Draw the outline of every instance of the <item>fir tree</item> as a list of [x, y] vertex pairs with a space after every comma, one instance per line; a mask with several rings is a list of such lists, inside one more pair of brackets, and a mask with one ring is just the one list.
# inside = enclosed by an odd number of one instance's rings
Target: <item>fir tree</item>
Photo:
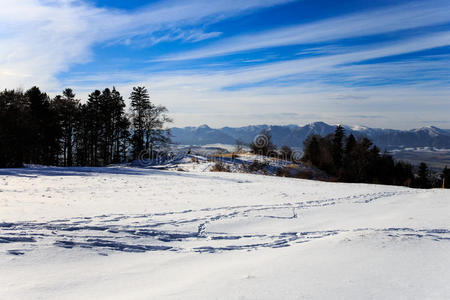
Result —
[[144, 139], [145, 135], [145, 128], [146, 114], [150, 107], [150, 100], [148, 92], [145, 87], [133, 87], [133, 90], [130, 96], [131, 104], [131, 110], [133, 133], [132, 139], [133, 151], [133, 156], [136, 160], [145, 148], [145, 143]]
[[62, 165], [67, 166], [72, 166], [74, 161], [73, 154], [75, 130], [76, 126], [76, 122], [78, 117], [79, 111], [79, 101], [75, 99], [75, 95], [71, 89], [65, 89], [62, 96], [56, 96], [52, 102], [52, 106], [53, 106], [57, 116], [58, 124], [61, 130], [61, 142], [62, 152], [63, 158]]
[[418, 170], [418, 183], [420, 188], [430, 188], [429, 173], [428, 167], [426, 163], [422, 162], [423, 163], [420, 163]]
[[446, 188], [450, 188], [450, 169], [445, 166], [445, 168], [443, 170], [441, 175], [442, 187]]
[[336, 170], [340, 169], [342, 165], [343, 153], [343, 142], [345, 137], [345, 133], [343, 128], [340, 124], [339, 126], [337, 126], [334, 134], [333, 143], [333, 159]]

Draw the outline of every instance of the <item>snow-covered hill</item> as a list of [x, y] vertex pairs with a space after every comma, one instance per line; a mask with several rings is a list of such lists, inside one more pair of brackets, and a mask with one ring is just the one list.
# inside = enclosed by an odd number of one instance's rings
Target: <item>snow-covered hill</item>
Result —
[[445, 299], [450, 297], [450, 221], [450, 190], [417, 190], [399, 187], [359, 184], [331, 183], [238, 173], [188, 172], [166, 171], [121, 167], [107, 168], [55, 168], [32, 167], [25, 169], [0, 170], [0, 299], [311, 299]]

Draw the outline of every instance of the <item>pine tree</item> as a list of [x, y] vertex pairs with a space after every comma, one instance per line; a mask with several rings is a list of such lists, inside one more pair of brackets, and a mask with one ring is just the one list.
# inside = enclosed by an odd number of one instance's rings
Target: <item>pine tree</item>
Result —
[[61, 130], [61, 142], [62, 152], [63, 158], [62, 165], [67, 166], [72, 166], [74, 161], [73, 154], [75, 132], [76, 124], [76, 120], [78, 116], [79, 112], [79, 101], [75, 99], [75, 95], [72, 90], [68, 88], [63, 91], [63, 96], [57, 95], [52, 102], [52, 105], [56, 113], [58, 124]]
[[145, 148], [145, 143], [144, 139], [145, 135], [145, 128], [146, 116], [147, 112], [151, 106], [150, 103], [150, 98], [147, 89], [144, 87], [133, 87], [133, 90], [130, 96], [131, 104], [131, 110], [133, 133], [132, 139], [133, 149], [133, 158], [137, 159], [141, 153]]
[[154, 157], [156, 153], [163, 150], [170, 141], [170, 131], [164, 127], [165, 124], [172, 121], [167, 115], [167, 108], [160, 105], [155, 105], [151, 103], [147, 89], [144, 87], [134, 87], [130, 97], [131, 101], [131, 110], [133, 133], [132, 141], [133, 149], [133, 158], [137, 160], [144, 151], [146, 157]]
[[79, 113], [75, 123], [75, 135], [74, 139], [75, 149], [75, 154], [76, 164], [82, 166], [86, 166], [91, 164], [89, 159], [90, 157], [89, 151], [90, 149], [90, 133], [92, 129], [91, 126], [91, 118], [89, 114], [89, 109], [87, 104], [82, 104], [79, 108]]
[[450, 170], [446, 165], [442, 172], [441, 176], [442, 186], [445, 188], [450, 188]]
[[130, 123], [125, 113], [125, 103], [123, 98], [117, 90], [113, 87], [111, 94], [112, 106], [112, 140], [110, 153], [112, 154], [111, 161], [115, 163], [121, 162], [122, 158], [126, 158], [126, 153], [129, 137], [129, 133], [128, 129], [130, 125]]
[[350, 155], [354, 148], [356, 144], [356, 140], [352, 133], [350, 134], [347, 139], [344, 151], [345, 156], [346, 155]]
[[100, 165], [99, 158], [100, 139], [102, 138], [102, 131], [101, 116], [100, 103], [101, 91], [97, 90], [89, 94], [87, 103], [86, 104], [86, 126], [85, 131], [87, 135], [88, 155], [88, 164], [92, 166], [96, 166]]
[[337, 126], [334, 134], [333, 143], [333, 159], [336, 170], [340, 169], [342, 165], [343, 155], [343, 143], [345, 136], [344, 128], [340, 125], [338, 126]]
[[419, 187], [422, 188], [429, 188], [430, 184], [429, 179], [429, 172], [427, 164], [423, 162], [421, 162], [419, 166], [418, 173], [418, 179]]
[[32, 140], [29, 129], [30, 127], [29, 104], [28, 100], [21, 91], [7, 90], [0, 92], [0, 168], [9, 167], [22, 167], [29, 153], [30, 144]]
[[107, 165], [111, 163], [112, 159], [112, 153], [113, 133], [114, 135], [113, 128], [114, 124], [113, 123], [114, 105], [110, 88], [105, 88], [99, 98], [99, 117], [100, 119], [98, 147], [99, 151], [100, 163], [102, 165]]
[[57, 119], [56, 112], [52, 109], [50, 99], [46, 93], [42, 93], [38, 87], [33, 87], [26, 92], [25, 95], [28, 99], [30, 108], [30, 131], [32, 138], [29, 150], [29, 162], [39, 164], [52, 165], [57, 163], [59, 151], [59, 140], [61, 135], [61, 131], [57, 123]]
[[354, 151], [357, 145], [357, 143], [355, 137], [351, 133], [346, 140], [345, 149], [344, 147], [343, 167], [344, 171], [343, 169], [342, 179], [345, 181], [353, 181], [355, 177], [354, 155]]
[[89, 94], [89, 100], [84, 104], [80, 104], [72, 90], [67, 89], [52, 99], [37, 87], [33, 87], [25, 93], [13, 90], [0, 92], [0, 167], [20, 167], [27, 163], [71, 166], [75, 164], [85, 166], [99, 166], [126, 161], [129, 150], [131, 119], [135, 129], [133, 133], [134, 141], [140, 141], [134, 144], [134, 149], [140, 148], [147, 151], [152, 157], [164, 149], [170, 141], [170, 131], [165, 127], [167, 123], [172, 121], [167, 115], [167, 109], [163, 106], [154, 105], [150, 102], [147, 90], [142, 87], [134, 88], [132, 95], [132, 114], [131, 118], [125, 113], [125, 103], [123, 98], [115, 88], [111, 90], [107, 88], [101, 92], [97, 90]]
[[325, 137], [317, 135], [311, 135], [305, 140], [303, 161], [310, 162], [316, 167], [330, 175], [336, 180], [347, 182], [358, 182], [388, 184], [404, 185], [411, 186], [414, 182], [414, 176], [412, 172], [412, 166], [402, 162], [395, 162], [392, 156], [386, 152], [380, 155], [380, 149], [367, 138], [360, 136], [357, 140], [351, 133], [347, 139], [343, 150], [342, 166], [340, 170], [336, 170], [333, 153], [334, 155], [336, 148], [336, 135], [332, 134]]
[[320, 147], [318, 139], [319, 141], [320, 136], [312, 135], [305, 140], [304, 145], [304, 155], [302, 160], [311, 162], [313, 166], [319, 167], [320, 161]]

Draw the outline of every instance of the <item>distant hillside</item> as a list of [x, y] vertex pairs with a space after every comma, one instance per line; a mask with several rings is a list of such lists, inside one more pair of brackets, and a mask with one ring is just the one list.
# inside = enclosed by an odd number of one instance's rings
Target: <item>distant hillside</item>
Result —
[[[315, 122], [304, 126], [290, 125], [281, 126], [267, 125], [262, 125], [239, 127], [236, 128], [228, 127], [217, 129], [204, 125], [197, 127], [172, 128], [173, 140], [175, 143], [187, 145], [201, 145], [221, 143], [222, 144], [234, 144], [238, 138], [246, 143], [252, 142], [255, 136], [259, 134], [262, 130], [267, 129], [272, 133], [273, 141], [277, 146], [287, 145], [291, 147], [296, 147], [301, 148], [305, 139], [311, 134], [326, 135], [335, 131], [335, 125], [330, 125], [323, 122]], [[361, 126], [351, 127], [343, 125], [347, 134], [352, 133], [356, 136], [366, 136], [370, 139], [383, 150], [389, 150], [401, 148], [432, 147], [450, 149], [450, 130], [446, 129], [441, 129], [433, 126], [410, 130], [400, 130], [373, 128], [365, 127]]]

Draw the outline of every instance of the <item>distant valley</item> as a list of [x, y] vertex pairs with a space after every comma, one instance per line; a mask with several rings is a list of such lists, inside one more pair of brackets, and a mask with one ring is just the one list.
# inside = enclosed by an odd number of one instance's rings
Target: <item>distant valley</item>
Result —
[[[450, 129], [443, 129], [432, 126], [424, 127], [418, 129], [404, 130], [373, 128], [362, 126], [354, 126], [354, 127], [343, 125], [347, 135], [351, 133], [356, 136], [365, 136], [371, 139], [382, 151], [386, 150], [392, 153], [395, 158], [411, 162], [417, 164], [422, 161], [427, 162], [431, 167], [440, 168], [450, 164]], [[247, 144], [251, 143], [255, 137], [263, 130], [269, 130], [272, 135], [272, 139], [275, 145], [279, 147], [286, 145], [298, 149], [302, 149], [304, 140], [311, 134], [327, 135], [334, 132], [336, 126], [320, 122], [314, 122], [304, 126], [292, 125], [256, 125], [241, 127], [225, 127], [217, 129], [204, 125], [196, 127], [172, 128], [172, 139], [174, 143], [185, 145], [200, 145], [221, 144], [234, 145], [236, 140], [240, 140]]]
[[[336, 126], [327, 124], [323, 122], [315, 122], [304, 126], [290, 125], [279, 126], [273, 125], [262, 125], [239, 127], [224, 127], [219, 129], [215, 129], [205, 125], [197, 127], [172, 128], [173, 141], [178, 144], [191, 145], [224, 144], [235, 144], [236, 140], [241, 140], [245, 143], [250, 143], [263, 130], [270, 130], [273, 142], [278, 146], [286, 145], [291, 147], [302, 148], [304, 140], [311, 134], [327, 135], [335, 131]], [[401, 130], [372, 128], [361, 126], [352, 127], [343, 125], [347, 135], [351, 133], [356, 136], [365, 136], [369, 138], [382, 150], [390, 150], [410, 148], [422, 148], [426, 147], [444, 149], [450, 149], [450, 129], [442, 129], [432, 126], [409, 130]]]

